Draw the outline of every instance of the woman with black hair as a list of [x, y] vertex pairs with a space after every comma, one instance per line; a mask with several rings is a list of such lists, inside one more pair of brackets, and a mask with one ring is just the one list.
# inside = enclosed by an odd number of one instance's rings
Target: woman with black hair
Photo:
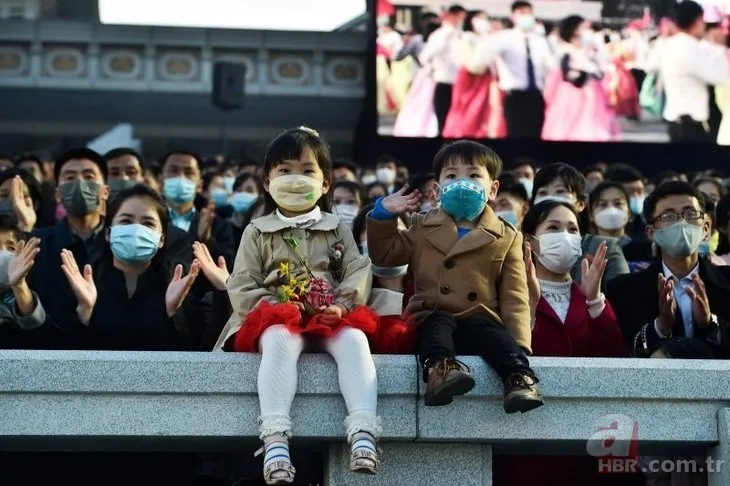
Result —
[[89, 264], [80, 269], [72, 253], [64, 249], [61, 254], [62, 269], [77, 300], [76, 314], [80, 324], [77, 344], [84, 349], [99, 350], [179, 350], [193, 348], [191, 330], [186, 320], [182, 305], [199, 271], [199, 262], [194, 260], [189, 274], [184, 277], [182, 264], [171, 269], [166, 259], [164, 249], [169, 222], [168, 210], [160, 196], [147, 186], [139, 185], [119, 193], [108, 210], [104, 230], [106, 243], [103, 256], [94, 269]]
[[552, 72], [547, 78], [543, 94], [546, 102], [545, 119], [542, 132], [543, 140], [570, 141], [611, 141], [618, 140], [620, 136], [620, 129], [616, 115], [610, 107], [607, 93], [602, 84], [604, 70], [597, 58], [594, 42], [595, 34], [588, 21], [577, 15], [571, 15], [562, 20], [558, 28], [558, 33], [561, 40], [559, 47], [560, 68]]
[[601, 237], [616, 238], [622, 250], [631, 271], [637, 271], [648, 267], [654, 258], [651, 242], [646, 239], [637, 238], [626, 232], [640, 216], [635, 215], [630, 208], [630, 199], [622, 184], [618, 182], [607, 181], [599, 184], [590, 194], [589, 201], [588, 216], [597, 236]]
[[[603, 241], [591, 262], [581, 256], [581, 238], [578, 225], [578, 215], [572, 205], [564, 201], [546, 200], [532, 207], [523, 220], [524, 252], [532, 319], [532, 344], [533, 356], [592, 357], [627, 357], [628, 350], [614, 312], [600, 290], [601, 282], [606, 265], [607, 244]], [[495, 456], [495, 485], [614, 485], [613, 478], [601, 474], [595, 457], [519, 456]], [[580, 284], [571, 279], [569, 271], [576, 263], [583, 268], [583, 278]]]
[[[544, 166], [536, 175], [534, 179], [532, 205], [535, 205], [542, 201], [550, 199], [565, 202], [571, 205], [580, 216], [579, 220], [582, 237], [581, 243], [582, 257], [595, 254], [603, 241], [607, 246], [607, 264], [603, 284], [604, 291], [608, 281], [620, 275], [629, 273], [629, 268], [618, 241], [614, 238], [598, 236], [586, 233], [583, 229], [589, 227], [588, 215], [585, 211], [587, 204], [587, 190], [585, 177], [578, 170], [571, 166], [563, 163], [555, 163]], [[580, 282], [581, 270], [580, 265], [575, 265], [571, 272], [572, 278]]]
[[262, 180], [258, 175], [251, 173], [241, 173], [235, 180], [233, 186], [233, 194], [231, 195], [230, 202], [233, 212], [230, 218], [234, 240], [234, 246], [237, 248], [244, 230], [253, 217], [258, 217], [260, 212], [256, 209], [262, 210], [264, 189]]

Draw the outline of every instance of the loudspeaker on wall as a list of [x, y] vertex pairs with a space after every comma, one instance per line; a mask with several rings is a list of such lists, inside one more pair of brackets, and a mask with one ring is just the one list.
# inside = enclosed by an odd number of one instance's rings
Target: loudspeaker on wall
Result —
[[239, 109], [243, 107], [245, 91], [246, 66], [240, 63], [226, 62], [216, 62], [213, 69], [212, 104], [224, 111]]

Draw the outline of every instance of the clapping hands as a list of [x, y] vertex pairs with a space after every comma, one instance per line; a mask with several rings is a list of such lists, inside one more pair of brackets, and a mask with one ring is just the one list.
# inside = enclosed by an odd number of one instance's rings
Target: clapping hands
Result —
[[220, 256], [216, 262], [211, 255], [206, 245], [198, 242], [193, 243], [193, 252], [195, 257], [200, 264], [200, 268], [203, 272], [205, 276], [217, 290], [225, 291], [227, 282], [230, 274], [227, 268], [226, 262], [224, 257]]
[[25, 284], [25, 280], [35, 262], [35, 258], [40, 251], [40, 239], [36, 238], [31, 238], [27, 243], [22, 241], [18, 244], [14, 257], [10, 262], [8, 272], [9, 283], [11, 287], [17, 287]]
[[72, 252], [64, 248], [61, 252], [62, 269], [77, 300], [77, 315], [83, 324], [88, 325], [98, 296], [97, 290], [93, 278], [92, 269], [90, 265], [85, 265], [82, 274]]
[[600, 243], [598, 250], [592, 258], [584, 258], [581, 263], [581, 281], [580, 285], [588, 301], [593, 301], [599, 298], [601, 294], [601, 286], [602, 280], [607, 263], [607, 243], [604, 241]]
[[194, 282], [198, 275], [201, 265], [197, 258], [192, 264], [189, 273], [183, 277], [183, 266], [179, 264], [175, 267], [172, 279], [167, 289], [165, 296], [166, 311], [168, 316], [172, 317], [178, 310], [187, 296]]

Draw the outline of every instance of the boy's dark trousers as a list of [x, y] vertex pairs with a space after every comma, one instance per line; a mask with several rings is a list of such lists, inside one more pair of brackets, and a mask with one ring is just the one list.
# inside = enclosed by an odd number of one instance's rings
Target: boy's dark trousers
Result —
[[534, 373], [530, 368], [525, 352], [503, 326], [486, 316], [478, 315], [457, 318], [451, 312], [435, 311], [423, 320], [418, 329], [420, 361], [424, 368], [423, 380], [427, 382], [428, 368], [444, 358], [452, 358], [456, 355], [477, 355], [482, 357], [497, 373], [503, 381], [515, 373], [523, 373], [533, 377]]

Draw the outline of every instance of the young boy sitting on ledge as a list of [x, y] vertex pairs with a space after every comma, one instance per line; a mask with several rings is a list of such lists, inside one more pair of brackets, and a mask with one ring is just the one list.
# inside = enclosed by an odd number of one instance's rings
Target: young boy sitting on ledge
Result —
[[486, 202], [496, 196], [499, 184], [497, 179], [502, 169], [502, 161], [494, 151], [476, 142], [458, 141], [443, 147], [434, 157], [434, 171], [440, 186], [440, 207], [415, 216], [410, 228], [398, 232], [396, 217], [407, 212], [418, 212], [421, 198], [417, 191], [408, 195], [405, 188], [378, 201], [367, 222], [369, 253], [373, 264], [388, 267], [409, 264], [414, 274], [415, 292], [408, 305], [407, 312], [417, 326], [420, 360], [424, 368], [423, 378], [427, 385], [424, 399], [427, 406], [447, 405], [457, 396], [469, 392], [476, 384], [468, 368], [455, 359], [456, 354], [482, 356], [504, 382], [504, 408], [506, 413], [525, 412], [543, 405], [543, 400], [537, 386], [538, 379], [530, 367], [526, 355], [531, 352], [531, 320], [525, 269], [522, 252], [522, 236], [512, 225], [497, 217]]

